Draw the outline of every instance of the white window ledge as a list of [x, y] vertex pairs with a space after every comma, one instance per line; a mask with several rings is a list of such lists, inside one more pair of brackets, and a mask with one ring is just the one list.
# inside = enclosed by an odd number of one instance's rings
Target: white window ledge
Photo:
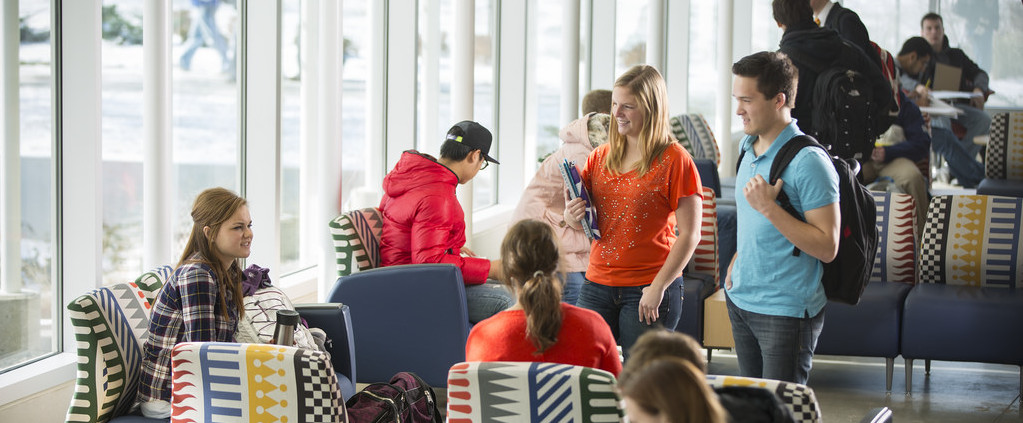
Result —
[[77, 354], [63, 353], [9, 371], [0, 375], [0, 407], [15, 402], [39, 392], [44, 391], [73, 380], [76, 376]]
[[497, 204], [492, 206], [486, 207], [478, 211], [474, 211], [472, 215], [473, 221], [474, 236], [486, 230], [495, 226], [508, 223], [517, 204]]

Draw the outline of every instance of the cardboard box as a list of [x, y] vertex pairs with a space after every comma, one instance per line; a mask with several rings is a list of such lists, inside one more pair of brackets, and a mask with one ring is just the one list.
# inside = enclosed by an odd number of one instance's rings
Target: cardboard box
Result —
[[724, 289], [719, 289], [705, 300], [704, 310], [705, 314], [704, 319], [704, 334], [703, 345], [707, 348], [734, 348], [734, 342], [730, 322], [728, 315]]

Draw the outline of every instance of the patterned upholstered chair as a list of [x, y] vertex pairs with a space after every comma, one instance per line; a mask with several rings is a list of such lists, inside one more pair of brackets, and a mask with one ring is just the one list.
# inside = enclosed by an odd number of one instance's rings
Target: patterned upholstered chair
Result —
[[[78, 358], [75, 392], [67, 414], [67, 422], [116, 422], [125, 423], [166, 421], [127, 414], [133, 406], [142, 366], [141, 344], [147, 338], [151, 309], [161, 288], [173, 272], [171, 266], [161, 266], [142, 275], [133, 282], [111, 285], [91, 291], [75, 299], [67, 307], [76, 338]], [[332, 359], [339, 364], [339, 369], [352, 368], [354, 349], [348, 336], [351, 326], [341, 327], [346, 322], [338, 322], [331, 327], [321, 326], [332, 340]], [[339, 305], [319, 304], [308, 307], [308, 312], [300, 308], [300, 312], [312, 322], [326, 321], [324, 317], [347, 313], [347, 308]], [[349, 387], [342, 384], [343, 389], [354, 392], [354, 383]], [[351, 377], [341, 376], [350, 381]]]
[[704, 186], [701, 225], [701, 237], [693, 256], [684, 271], [684, 298], [681, 317], [675, 330], [689, 334], [698, 340], [703, 340], [704, 300], [716, 291], [719, 281], [719, 270], [717, 248], [717, 209], [714, 192], [710, 187]]
[[517, 421], [548, 422], [555, 421], [606, 422], [621, 421], [624, 415], [619, 397], [614, 389], [617, 380], [611, 373], [597, 369], [563, 364], [528, 362], [465, 362], [452, 365], [448, 374], [447, 407], [447, 419], [451, 422], [470, 423], [500, 421]]
[[916, 262], [915, 235], [916, 209], [914, 199], [909, 194], [881, 192], [872, 192], [876, 204], [879, 245], [872, 275], [859, 303], [855, 306], [829, 301], [825, 308], [825, 323], [815, 350], [815, 354], [878, 357], [884, 357], [886, 361], [886, 390], [891, 390], [895, 358], [899, 353], [903, 303], [915, 281]]
[[716, 167], [720, 165], [721, 157], [720, 150], [713, 133], [702, 114], [696, 113], [684, 114], [670, 118], [671, 130], [676, 139], [690, 152], [694, 159], [709, 159], [713, 160]]
[[147, 337], [151, 307], [160, 289], [170, 275], [171, 266], [162, 266], [142, 275], [133, 282], [117, 284], [96, 289], [73, 300], [67, 307], [70, 320], [74, 328], [78, 358], [75, 392], [66, 417], [67, 422], [84, 422], [161, 421], [126, 415], [133, 406], [142, 364], [141, 343]]
[[260, 421], [275, 422], [346, 422], [347, 418], [336, 375], [326, 354], [319, 351], [265, 344], [209, 343], [182, 343], [175, 346], [172, 353], [173, 375], [172, 422], [234, 422], [243, 423]]
[[812, 388], [805, 385], [789, 382], [774, 380], [733, 376], [707, 375], [707, 380], [710, 386], [715, 388], [733, 386], [760, 387], [774, 392], [783, 405], [789, 408], [797, 423], [821, 423], [820, 406]]
[[977, 194], [1023, 197], [1023, 112], [997, 113], [992, 118], [990, 137], [987, 148], [985, 163], [985, 179], [981, 181], [977, 188]]
[[338, 276], [347, 276], [353, 272], [353, 267], [357, 266], [358, 270], [364, 270], [379, 267], [380, 263], [379, 245], [382, 228], [382, 222], [378, 208], [364, 208], [339, 215], [329, 223], [330, 230], [335, 248]]
[[980, 362], [1021, 366], [1021, 386], [1023, 386], [1023, 289], [1019, 285], [1023, 279], [1023, 198], [976, 195], [936, 196], [930, 203], [921, 244], [918, 283], [907, 296], [904, 307], [901, 346], [901, 353], [906, 361], [906, 390], [911, 392], [913, 363], [914, 359]]

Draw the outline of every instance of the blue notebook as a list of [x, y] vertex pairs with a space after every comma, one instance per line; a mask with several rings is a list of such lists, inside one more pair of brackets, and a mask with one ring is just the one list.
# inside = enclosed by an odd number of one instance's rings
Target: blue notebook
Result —
[[581, 197], [584, 201], [586, 209], [584, 216], [580, 223], [586, 236], [592, 240], [600, 240], [600, 231], [598, 227], [596, 209], [582, 183], [578, 170], [573, 162], [564, 159], [560, 167], [566, 186], [572, 199]]

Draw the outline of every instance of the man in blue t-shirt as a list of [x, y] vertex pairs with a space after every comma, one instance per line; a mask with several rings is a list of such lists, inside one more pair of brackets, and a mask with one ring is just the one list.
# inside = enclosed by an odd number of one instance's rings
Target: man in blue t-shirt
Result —
[[[831, 161], [820, 148], [805, 148], [800, 150], [773, 185], [768, 182], [771, 165], [780, 148], [794, 137], [803, 134], [791, 114], [795, 98], [798, 72], [784, 53], [761, 52], [743, 58], [733, 65], [733, 96], [738, 102], [737, 113], [742, 119], [745, 136], [740, 145], [744, 153], [736, 176], [737, 250], [725, 281], [728, 309], [740, 372], [744, 376], [806, 383], [812, 363], [813, 350], [823, 325], [826, 297], [820, 281], [823, 273], [822, 262], [830, 262], [837, 255], [840, 219], [838, 176]], [[775, 201], [779, 191], [784, 191], [803, 220], [793, 217]], [[793, 255], [794, 248], [798, 248], [803, 254]]]

